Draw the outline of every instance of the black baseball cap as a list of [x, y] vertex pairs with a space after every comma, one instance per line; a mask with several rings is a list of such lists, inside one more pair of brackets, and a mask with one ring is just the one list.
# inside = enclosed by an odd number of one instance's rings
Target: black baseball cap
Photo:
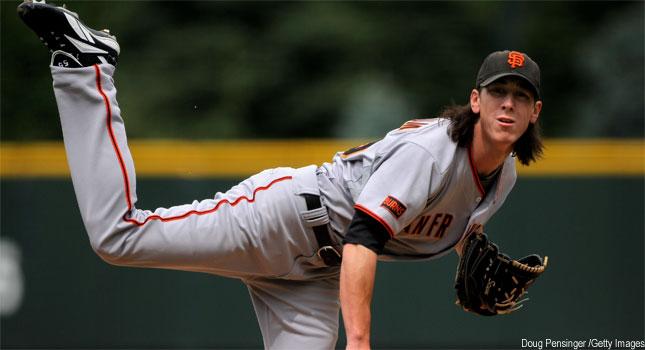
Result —
[[512, 51], [506, 50], [494, 52], [487, 56], [481, 66], [478, 73], [476, 83], [476, 88], [484, 87], [496, 80], [503, 77], [510, 76], [516, 76], [524, 79], [533, 87], [537, 100], [541, 100], [540, 81], [540, 69], [537, 63], [524, 53], [517, 51]]

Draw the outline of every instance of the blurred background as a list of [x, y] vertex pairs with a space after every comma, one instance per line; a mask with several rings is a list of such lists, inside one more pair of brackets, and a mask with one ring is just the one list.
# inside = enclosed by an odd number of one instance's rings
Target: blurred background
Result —
[[[642, 137], [643, 127], [643, 2], [466, 2], [240, 2], [68, 1], [69, 8], [79, 12], [86, 23], [97, 28], [109, 28], [118, 38], [123, 49], [116, 78], [130, 138], [294, 138], [317, 137], [377, 137], [410, 118], [435, 115], [447, 103], [465, 104], [481, 61], [491, 51], [509, 49], [526, 52], [542, 66], [545, 108], [542, 117], [545, 134], [552, 137]], [[57, 119], [45, 117], [55, 112], [54, 95], [44, 87], [51, 80], [47, 73], [48, 54], [38, 39], [19, 22], [15, 12], [17, 1], [2, 2], [2, 116], [2, 140], [61, 139]]]
[[[515, 191], [487, 228], [504, 250], [516, 256], [534, 252], [550, 255], [552, 266], [531, 291], [532, 299], [523, 311], [505, 317], [483, 318], [466, 314], [453, 305], [454, 255], [429, 263], [380, 264], [375, 294], [373, 336], [375, 348], [520, 348], [522, 340], [570, 339], [644, 340], [644, 113], [644, 2], [516, 1], [357, 2], [66, 1], [68, 8], [79, 13], [85, 23], [96, 29], [109, 28], [119, 39], [121, 54], [116, 75], [119, 100], [139, 174], [139, 208], [151, 208], [186, 203], [225, 190], [253, 172], [271, 166], [294, 166], [329, 161], [334, 152], [379, 137], [410, 119], [435, 116], [445, 105], [466, 103], [481, 61], [491, 51], [508, 49], [526, 52], [541, 65], [544, 103], [541, 119], [547, 147], [544, 160], [532, 169], [522, 169]], [[0, 254], [1, 348], [259, 348], [262, 342], [245, 287], [236, 281], [194, 273], [120, 268], [107, 265], [92, 253], [86, 238], [67, 171], [48, 65], [49, 55], [36, 36], [21, 23], [14, 10], [20, 1], [0, 2], [0, 160]]]

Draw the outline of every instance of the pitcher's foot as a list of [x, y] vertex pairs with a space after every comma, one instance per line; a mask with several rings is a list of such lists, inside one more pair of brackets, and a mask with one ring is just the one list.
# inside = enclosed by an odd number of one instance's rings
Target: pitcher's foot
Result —
[[97, 64], [106, 63], [116, 66], [120, 48], [115, 36], [111, 35], [107, 29], [100, 31], [89, 28], [80, 21], [77, 14], [65, 8], [53, 6], [41, 1], [25, 0], [17, 9], [20, 17], [37, 35], [42, 42], [47, 46], [52, 54], [52, 65], [72, 67], [76, 65], [85, 67]]

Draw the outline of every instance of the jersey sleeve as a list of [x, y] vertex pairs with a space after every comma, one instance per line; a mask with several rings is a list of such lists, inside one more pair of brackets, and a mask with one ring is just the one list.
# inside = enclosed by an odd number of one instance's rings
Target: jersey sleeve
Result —
[[349, 243], [362, 245], [373, 251], [377, 254], [381, 254], [386, 243], [391, 237], [383, 225], [370, 216], [360, 211], [356, 211], [348, 229], [348, 231], [343, 240], [343, 244]]
[[375, 168], [356, 201], [354, 209], [370, 216], [384, 226], [390, 236], [396, 235], [423, 211], [429, 196], [433, 171], [434, 159], [428, 151], [416, 144], [407, 142], [400, 145], [383, 155], [376, 164]]

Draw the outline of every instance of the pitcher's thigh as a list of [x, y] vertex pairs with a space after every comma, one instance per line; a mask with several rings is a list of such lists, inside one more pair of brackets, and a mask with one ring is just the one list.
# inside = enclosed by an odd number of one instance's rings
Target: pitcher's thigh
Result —
[[338, 335], [339, 312], [340, 306], [338, 276], [328, 279], [308, 281], [273, 280], [266, 279], [260, 280], [246, 281], [258, 320], [266, 349], [331, 349], [335, 348]]

